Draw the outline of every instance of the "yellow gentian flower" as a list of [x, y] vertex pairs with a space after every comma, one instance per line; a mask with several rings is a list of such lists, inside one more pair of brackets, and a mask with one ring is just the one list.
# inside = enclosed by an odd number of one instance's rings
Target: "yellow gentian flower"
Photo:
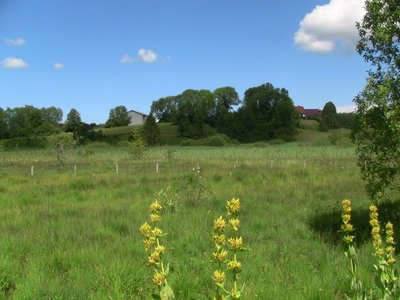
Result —
[[219, 217], [219, 218], [214, 221], [214, 230], [219, 231], [223, 231], [226, 225], [226, 222], [222, 216]]
[[227, 201], [226, 208], [227, 209], [229, 214], [234, 214], [238, 212], [240, 208], [240, 200], [238, 199], [233, 198], [232, 200]]

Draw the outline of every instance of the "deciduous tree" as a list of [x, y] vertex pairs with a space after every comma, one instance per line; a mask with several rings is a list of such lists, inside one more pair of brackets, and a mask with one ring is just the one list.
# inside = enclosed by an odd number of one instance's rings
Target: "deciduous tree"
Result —
[[361, 38], [356, 49], [371, 66], [367, 83], [365, 89], [353, 100], [357, 105], [356, 117], [357, 123], [353, 136], [357, 145], [356, 152], [358, 156], [358, 162], [361, 169], [362, 177], [366, 183], [366, 188], [371, 198], [375, 201], [379, 199], [387, 188], [397, 184], [400, 167], [400, 34], [400, 6], [398, 1], [386, 0], [367, 0], [365, 3], [366, 13], [361, 23], [356, 24]]
[[128, 114], [127, 108], [124, 106], [115, 106], [117, 107], [111, 109], [109, 114], [109, 118], [106, 123], [104, 127], [116, 127], [125, 126], [129, 125], [130, 121], [130, 118]]
[[142, 129], [141, 133], [145, 142], [148, 146], [154, 146], [159, 144], [160, 142], [160, 131], [158, 127], [157, 123], [154, 117], [150, 114], [146, 119], [146, 120]]

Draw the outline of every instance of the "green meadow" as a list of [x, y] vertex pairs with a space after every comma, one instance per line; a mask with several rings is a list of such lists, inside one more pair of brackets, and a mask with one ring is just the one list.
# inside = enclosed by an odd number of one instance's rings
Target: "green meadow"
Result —
[[[252, 249], [239, 255], [244, 267], [239, 280], [245, 284], [243, 299], [341, 299], [350, 291], [340, 232], [341, 201], [346, 198], [352, 199], [359, 257], [359, 273], [367, 289], [373, 287], [373, 250], [370, 244], [368, 221], [368, 201], [360, 176], [353, 147], [335, 146], [320, 146], [316, 143], [292, 143], [280, 145], [258, 144], [223, 147], [159, 147], [146, 150], [141, 157], [134, 156], [127, 148], [101, 145], [76, 149], [69, 152], [64, 166], [58, 166], [55, 157], [49, 149], [0, 151], [0, 299], [149, 299], [152, 292], [152, 268], [147, 265], [147, 257], [138, 228], [148, 217], [150, 204], [161, 189], [170, 196], [171, 205], [165, 212], [160, 226], [168, 235], [163, 239], [166, 247], [166, 257], [171, 266], [169, 281], [178, 299], [212, 299], [214, 289], [211, 277], [215, 266], [211, 261], [213, 220], [225, 212], [226, 200], [240, 197], [242, 232], [246, 245]], [[307, 128], [301, 134], [307, 138]], [[387, 204], [386, 210], [391, 211], [391, 204]]]

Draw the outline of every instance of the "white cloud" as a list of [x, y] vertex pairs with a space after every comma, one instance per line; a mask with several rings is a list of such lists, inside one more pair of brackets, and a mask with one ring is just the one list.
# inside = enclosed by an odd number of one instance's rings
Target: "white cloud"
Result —
[[138, 61], [146, 63], [152, 63], [158, 60], [158, 55], [153, 51], [149, 49], [140, 49], [138, 52], [138, 56], [136, 57], [132, 57], [127, 54], [126, 54], [121, 58], [120, 63], [130, 63]]
[[53, 65], [55, 70], [58, 71], [64, 68], [64, 64], [60, 63], [56, 63]]
[[14, 39], [5, 38], [7, 39], [4, 40], [7, 45], [17, 46], [21, 46], [25, 44], [26, 42], [27, 41], [22, 38]]
[[121, 58], [120, 63], [131, 63], [135, 61], [136, 59], [131, 57], [127, 54], [126, 54]]
[[356, 108], [356, 106], [355, 105], [352, 105], [348, 106], [340, 106], [336, 107], [337, 112], [340, 113], [348, 113], [355, 112]]
[[321, 53], [329, 53], [339, 50], [354, 51], [359, 37], [358, 32], [355, 26], [357, 21], [361, 21], [365, 13], [364, 0], [331, 0], [328, 4], [315, 7], [313, 11], [307, 14], [300, 23], [300, 28], [296, 33], [294, 39], [296, 44], [306, 51]]
[[16, 69], [19, 68], [24, 68], [28, 67], [28, 65], [23, 59], [11, 57], [7, 57], [9, 58], [5, 58], [1, 63], [1, 66], [4, 68]]
[[151, 63], [156, 61], [158, 57], [158, 55], [151, 50], [141, 49], [138, 51], [138, 55], [140, 59], [140, 60], [146, 63]]

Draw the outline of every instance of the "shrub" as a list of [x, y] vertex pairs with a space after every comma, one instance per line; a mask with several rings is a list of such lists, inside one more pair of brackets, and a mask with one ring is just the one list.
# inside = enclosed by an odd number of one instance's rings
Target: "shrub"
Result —
[[195, 139], [187, 139], [183, 140], [180, 144], [182, 146], [212, 146], [219, 147], [224, 146], [228, 144], [227, 139], [229, 140], [229, 137], [222, 135], [218, 134], [218, 135], [211, 136], [206, 138], [194, 140]]
[[327, 132], [328, 130], [328, 126], [325, 122], [325, 121], [322, 120], [319, 125], [318, 130], [323, 132]]
[[271, 145], [279, 145], [287, 143], [284, 141], [286, 140], [279, 139], [275, 139], [273, 140], [272, 140], [268, 143]]
[[118, 148], [119, 147], [127, 148], [131, 146], [130, 145], [129, 141], [119, 141], [117, 144]]
[[264, 148], [268, 147], [268, 144], [265, 142], [255, 142], [257, 143], [253, 143], [252, 146], [258, 148]]
[[24, 137], [7, 139], [3, 140], [2, 144], [3, 144], [5, 149], [24, 148], [46, 148], [48, 145], [48, 139], [45, 137], [42, 136], [38, 137]]
[[214, 146], [218, 147], [226, 145], [227, 143], [224, 137], [223, 137], [219, 135], [215, 135], [215, 136], [208, 137], [204, 139], [203, 139], [201, 144], [205, 146]]

